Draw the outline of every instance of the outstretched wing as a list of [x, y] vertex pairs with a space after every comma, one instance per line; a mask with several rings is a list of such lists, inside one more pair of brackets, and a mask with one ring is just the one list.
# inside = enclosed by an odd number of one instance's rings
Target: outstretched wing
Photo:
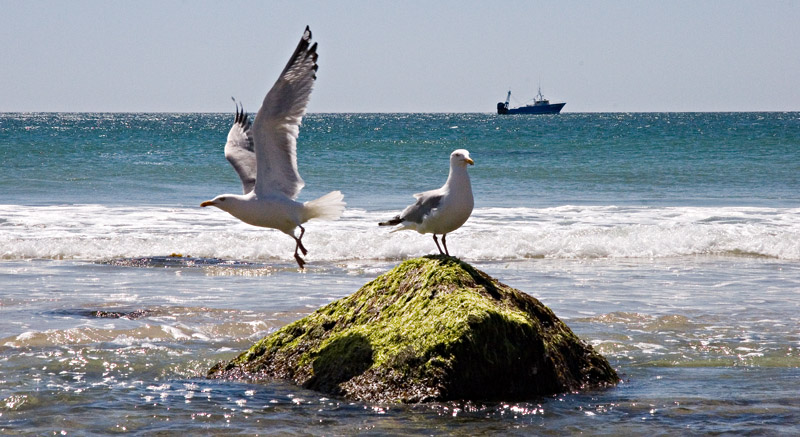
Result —
[[244, 194], [247, 194], [254, 189], [256, 178], [256, 155], [254, 149], [254, 144], [251, 126], [247, 113], [244, 112], [243, 107], [237, 105], [235, 119], [233, 124], [228, 134], [227, 140], [224, 151], [226, 158], [234, 168], [241, 180]]
[[292, 56], [276, 82], [267, 94], [255, 119], [252, 129], [257, 163], [256, 192], [259, 196], [281, 193], [292, 199], [296, 198], [304, 185], [297, 168], [296, 143], [302, 118], [305, 114], [314, 82], [317, 69], [317, 44], [310, 45], [311, 32], [307, 25], [302, 38]]

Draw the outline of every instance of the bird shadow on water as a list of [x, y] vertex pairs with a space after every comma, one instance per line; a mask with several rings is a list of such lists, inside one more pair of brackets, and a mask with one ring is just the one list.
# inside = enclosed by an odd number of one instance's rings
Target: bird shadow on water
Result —
[[267, 264], [263, 262], [246, 261], [215, 258], [194, 257], [189, 255], [172, 254], [167, 256], [152, 256], [128, 258], [117, 258], [98, 262], [98, 264], [108, 265], [116, 267], [147, 268], [164, 268], [182, 270], [184, 269], [202, 271], [211, 276], [266, 276], [281, 272], [295, 272], [300, 271], [294, 263]]
[[255, 267], [262, 266], [263, 264], [241, 261], [218, 259], [220, 258], [211, 258], [193, 257], [189, 255], [177, 254], [173, 254], [166, 256], [156, 256], [125, 258], [119, 258], [101, 262], [103, 264], [126, 267], [148, 267], [167, 268], [172, 267], [179, 268], [196, 267], [219, 266], [248, 267]]

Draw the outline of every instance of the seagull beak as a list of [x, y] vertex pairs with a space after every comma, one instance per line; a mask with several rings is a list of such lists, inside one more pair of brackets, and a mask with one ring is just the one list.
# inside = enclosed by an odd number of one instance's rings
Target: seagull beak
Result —
[[474, 161], [470, 158], [465, 158], [465, 162], [471, 165], [474, 165]]
[[201, 207], [203, 207], [211, 206], [215, 205], [213, 201], [205, 201], [200, 204]]

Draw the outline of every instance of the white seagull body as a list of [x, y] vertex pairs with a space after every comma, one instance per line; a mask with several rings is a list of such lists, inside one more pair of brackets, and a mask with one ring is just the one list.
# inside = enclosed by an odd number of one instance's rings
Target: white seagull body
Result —
[[[446, 234], [457, 229], [465, 223], [470, 216], [473, 209], [474, 203], [470, 180], [467, 170], [467, 165], [474, 165], [474, 161], [470, 158], [468, 150], [460, 149], [450, 153], [450, 169], [447, 181], [441, 188], [420, 193], [414, 194], [417, 201], [391, 220], [379, 223], [380, 226], [402, 225], [393, 231], [406, 230], [415, 230], [421, 234], [433, 233], [433, 238], [441, 254], [449, 255], [446, 243]], [[442, 235], [442, 240], [445, 250], [444, 253], [438, 243], [437, 234]]]
[[[300, 125], [308, 104], [317, 69], [317, 44], [310, 45], [311, 33], [307, 27], [294, 53], [276, 82], [267, 94], [252, 124], [248, 120], [247, 114], [237, 106], [235, 121], [228, 134], [225, 155], [241, 179], [244, 194], [224, 194], [202, 203], [201, 207], [214, 206], [227, 212], [242, 221], [252, 225], [280, 230], [295, 239], [296, 245], [294, 257], [302, 270], [305, 262], [297, 251], [308, 254], [301, 240], [305, 231], [302, 224], [314, 218], [337, 220], [344, 211], [345, 204], [341, 192], [334, 191], [314, 200], [303, 203], [295, 201], [304, 184], [297, 167], [296, 144]], [[296, 228], [300, 228], [300, 236], [295, 235]]]

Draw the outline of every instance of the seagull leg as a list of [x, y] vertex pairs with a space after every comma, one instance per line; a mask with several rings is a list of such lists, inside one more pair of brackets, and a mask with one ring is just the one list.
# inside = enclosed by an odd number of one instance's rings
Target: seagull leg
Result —
[[439, 244], [436, 234], [433, 234], [433, 239], [435, 242], [440, 253], [440, 255], [444, 255], [445, 254], [442, 250]]
[[446, 234], [442, 234], [442, 243], [444, 247], [445, 251], [445, 254], [448, 256], [450, 256], [449, 253], [446, 243]]
[[298, 254], [298, 250], [302, 251], [303, 255], [307, 255], [307, 250], [303, 245], [301, 241], [303, 235], [305, 230], [302, 226], [299, 226], [301, 230], [300, 237], [294, 237], [296, 241], [296, 246], [295, 250], [294, 257], [300, 269], [304, 269], [305, 262], [302, 257]]
[[303, 244], [301, 240], [304, 234], [305, 230], [302, 226], [299, 226], [301, 232], [299, 237], [295, 237], [295, 239], [297, 243], [296, 252], [298, 247], [301, 251], [302, 251], [303, 255], [307, 255], [307, 251]]
[[305, 261], [297, 253], [296, 251], [294, 255], [296, 261], [298, 265], [301, 270], [304, 269]]

